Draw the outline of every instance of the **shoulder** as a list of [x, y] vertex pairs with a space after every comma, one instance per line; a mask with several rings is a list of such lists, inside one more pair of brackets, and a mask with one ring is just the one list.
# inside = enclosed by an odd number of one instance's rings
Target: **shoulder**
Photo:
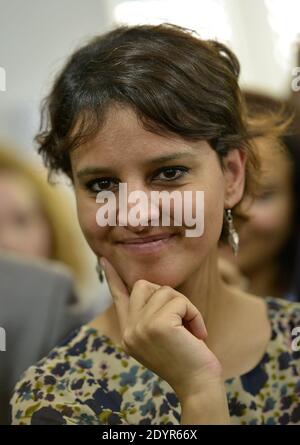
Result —
[[19, 258], [12, 254], [0, 255], [0, 275], [2, 291], [1, 300], [7, 300], [9, 306], [12, 300], [20, 300], [21, 308], [27, 313], [28, 304], [36, 304], [38, 310], [49, 304], [50, 300], [52, 304], [49, 308], [54, 312], [55, 304], [53, 305], [53, 301], [58, 304], [68, 302], [77, 301], [77, 298], [72, 273], [68, 268], [54, 261], [49, 261], [45, 259], [40, 260], [32, 259], [29, 262], [27, 258]]
[[32, 273], [34, 278], [42, 277], [43, 278], [53, 279], [72, 280], [72, 273], [68, 267], [60, 263], [53, 260], [31, 258], [29, 262], [26, 257], [17, 256], [13, 253], [5, 253], [5, 255], [1, 254], [0, 259], [0, 273], [5, 275], [9, 280], [10, 276], [19, 275], [23, 275], [27, 276], [28, 272]]
[[[107, 376], [109, 367], [115, 370], [126, 356], [125, 352], [120, 350], [108, 337], [99, 335], [95, 329], [85, 325], [74, 332], [44, 358], [25, 372], [16, 387], [11, 402], [13, 424], [54, 424], [101, 423], [101, 413], [94, 409], [93, 395], [96, 387], [102, 388], [102, 392], [115, 396], [116, 402], [119, 400], [117, 392], [113, 387], [113, 380]], [[108, 402], [108, 409], [103, 415], [103, 424], [110, 418], [110, 423], [124, 423], [114, 409], [119, 404], [115, 403], [110, 408]]]
[[270, 319], [277, 328], [282, 330], [287, 328], [290, 332], [294, 327], [300, 326], [300, 302], [291, 302], [287, 300], [280, 299], [271, 297], [267, 297], [266, 302]]
[[268, 309], [269, 318], [272, 326], [271, 351], [274, 359], [277, 357], [279, 369], [281, 371], [290, 370], [292, 376], [299, 379], [300, 373], [300, 303], [296, 302], [290, 302], [286, 300], [268, 297], [266, 300]]

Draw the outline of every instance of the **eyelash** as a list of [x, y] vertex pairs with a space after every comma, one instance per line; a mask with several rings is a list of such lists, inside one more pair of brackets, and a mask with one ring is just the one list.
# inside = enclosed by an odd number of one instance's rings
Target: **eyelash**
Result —
[[[93, 187], [97, 184], [98, 184], [102, 181], [107, 181], [105, 182], [111, 181], [116, 183], [116, 178], [110, 177], [105, 177], [103, 178], [99, 178], [91, 180], [86, 183], [86, 186], [87, 190], [93, 193], [98, 193], [105, 190], [109, 190], [111, 189], [107, 188], [96, 190]], [[157, 174], [162, 173], [168, 171], [179, 171], [181, 172], [180, 176], [174, 178], [168, 179], [162, 179], [168, 182], [169, 182], [177, 180], [182, 178], [185, 174], [189, 172], [190, 168], [180, 166], [172, 167], [165, 167], [159, 170], [158, 170]]]

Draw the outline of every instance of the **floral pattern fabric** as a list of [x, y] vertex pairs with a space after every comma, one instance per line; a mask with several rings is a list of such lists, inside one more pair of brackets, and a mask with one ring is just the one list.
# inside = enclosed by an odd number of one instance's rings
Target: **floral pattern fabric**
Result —
[[[181, 408], [175, 392], [168, 383], [143, 366], [105, 335], [100, 335], [97, 330], [84, 325], [38, 363], [27, 370], [17, 385], [11, 402], [13, 424], [110, 424], [126, 424], [173, 425], [180, 424]], [[270, 321], [272, 328], [272, 337], [262, 358], [255, 368], [244, 375], [224, 381], [232, 424], [300, 424], [300, 352], [292, 351], [292, 329], [300, 324], [300, 303], [293, 303], [269, 297], [266, 301]]]

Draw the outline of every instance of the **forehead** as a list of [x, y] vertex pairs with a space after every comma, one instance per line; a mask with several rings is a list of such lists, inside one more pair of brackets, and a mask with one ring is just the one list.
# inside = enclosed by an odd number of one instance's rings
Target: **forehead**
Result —
[[32, 203], [36, 200], [37, 194], [33, 186], [27, 178], [17, 172], [13, 172], [8, 170], [0, 170], [0, 198], [1, 203], [5, 201], [17, 202], [24, 206]]
[[101, 161], [117, 162], [123, 159], [129, 162], [136, 162], [140, 160], [150, 159], [159, 154], [170, 154], [175, 151], [180, 151], [184, 153], [196, 152], [194, 149], [199, 148], [199, 142], [188, 142], [176, 135], [168, 135], [168, 137], [151, 132], [144, 129], [135, 112], [129, 107], [113, 106], [108, 110], [105, 122], [103, 126], [92, 140], [74, 150], [70, 155], [71, 159], [72, 167], [76, 169], [87, 163], [91, 163], [95, 162], [101, 158]]

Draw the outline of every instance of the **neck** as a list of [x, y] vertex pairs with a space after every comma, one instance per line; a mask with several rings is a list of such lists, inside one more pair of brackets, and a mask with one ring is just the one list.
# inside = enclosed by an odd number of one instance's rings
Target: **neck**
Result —
[[188, 298], [197, 308], [203, 317], [207, 330], [214, 333], [216, 327], [219, 322], [218, 318], [218, 314], [222, 314], [222, 309], [224, 305], [228, 291], [225, 284], [221, 279], [217, 264], [218, 253], [216, 248], [205, 260], [201, 265], [200, 269], [197, 269], [189, 278], [189, 279], [176, 289]]

